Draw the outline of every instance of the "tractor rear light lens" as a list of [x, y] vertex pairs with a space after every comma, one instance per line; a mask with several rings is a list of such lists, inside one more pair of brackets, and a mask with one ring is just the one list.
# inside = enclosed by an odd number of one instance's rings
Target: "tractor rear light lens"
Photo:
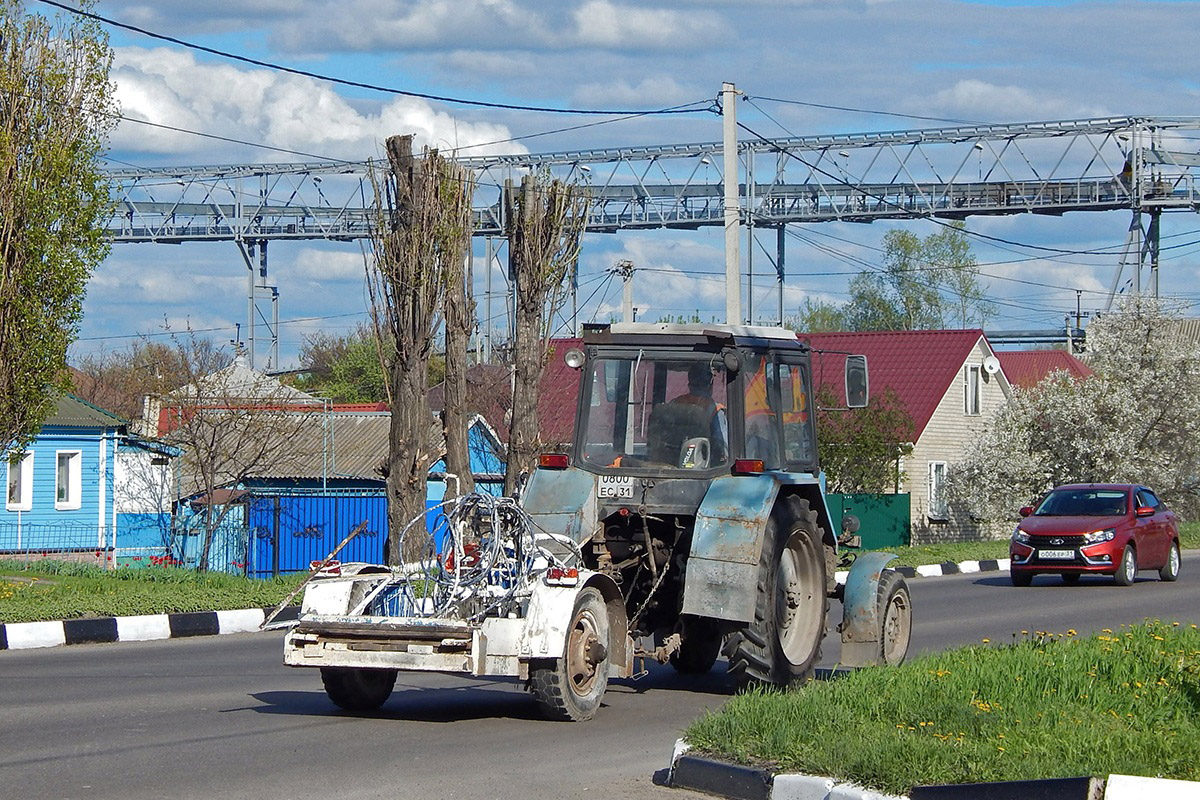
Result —
[[732, 469], [732, 473], [736, 475], [754, 475], [763, 473], [765, 470], [765, 462], [761, 459], [738, 459], [733, 462]]
[[577, 585], [579, 577], [578, 569], [573, 567], [571, 568], [553, 567], [546, 571], [545, 582], [549, 585], [563, 585], [570, 586]]
[[569, 459], [566, 454], [548, 453], [539, 455], [539, 467], [546, 469], [566, 469], [569, 465]]

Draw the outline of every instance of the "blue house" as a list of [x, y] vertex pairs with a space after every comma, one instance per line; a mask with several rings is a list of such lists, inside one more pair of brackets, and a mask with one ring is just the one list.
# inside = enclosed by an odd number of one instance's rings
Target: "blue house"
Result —
[[0, 553], [62, 557], [111, 566], [164, 553], [165, 533], [170, 527], [171, 460], [177, 451], [129, 434], [126, 420], [68, 393], [58, 401], [56, 409], [24, 453], [12, 455], [5, 464], [5, 504], [0, 513]]

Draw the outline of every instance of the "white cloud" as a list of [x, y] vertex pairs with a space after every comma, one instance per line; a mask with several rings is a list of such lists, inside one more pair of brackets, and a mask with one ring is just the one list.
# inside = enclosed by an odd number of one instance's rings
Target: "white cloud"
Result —
[[683, 11], [615, 4], [606, 0], [590, 0], [577, 8], [574, 13], [576, 38], [581, 44], [622, 50], [655, 49], [683, 50], [702, 45], [716, 39], [722, 31], [720, 20], [716, 15], [707, 12]]
[[605, 82], [584, 83], [575, 90], [574, 97], [578, 103], [594, 107], [658, 108], [678, 104], [706, 94], [700, 90], [689, 91], [680, 86], [672, 76], [648, 76], [634, 86], [622, 79]]
[[[261, 69], [244, 70], [231, 65], [198, 63], [191, 53], [166, 49], [119, 48], [113, 75], [117, 97], [126, 116], [164, 126], [159, 128], [123, 121], [113, 137], [114, 150], [165, 154], [185, 154], [194, 163], [199, 152], [242, 162], [309, 158], [361, 160], [378, 154], [378, 143], [391, 134], [406, 132], [416, 133], [416, 146], [463, 147], [507, 140], [511, 133], [502, 125], [464, 121], [433, 108], [427, 101], [401, 96], [380, 107], [376, 113], [361, 112], [324, 83], [304, 77]], [[182, 131], [198, 131], [240, 141], [268, 145], [278, 150], [223, 144], [194, 136]], [[470, 149], [471, 155], [524, 151], [513, 143]]]
[[311, 281], [318, 285], [334, 282], [354, 282], [361, 283], [365, 277], [365, 269], [363, 256], [360, 252], [323, 250], [312, 248], [305, 248], [298, 253], [294, 259], [276, 267], [284, 278], [296, 278]]
[[[934, 93], [931, 100], [935, 106], [975, 119], [1012, 120], [1039, 120], [1105, 116], [1111, 113], [1102, 106], [1081, 103], [1076, 100], [1039, 93], [1017, 86], [1002, 86], [975, 79], [964, 79], [957, 82], [951, 87]], [[922, 104], [929, 102], [923, 99]]]

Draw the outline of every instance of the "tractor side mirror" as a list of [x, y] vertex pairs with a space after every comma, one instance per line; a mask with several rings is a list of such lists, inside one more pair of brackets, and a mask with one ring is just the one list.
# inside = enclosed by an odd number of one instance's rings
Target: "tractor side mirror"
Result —
[[866, 355], [847, 355], [845, 365], [845, 389], [848, 408], [863, 408], [868, 405], [869, 397], [869, 381]]

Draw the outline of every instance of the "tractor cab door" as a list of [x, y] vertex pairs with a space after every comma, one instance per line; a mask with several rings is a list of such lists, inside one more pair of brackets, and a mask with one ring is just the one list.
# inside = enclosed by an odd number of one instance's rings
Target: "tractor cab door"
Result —
[[741, 458], [763, 461], [764, 468], [803, 472], [815, 472], [817, 468], [814, 427], [809, 400], [810, 394], [809, 361], [805, 355], [797, 353], [776, 353], [751, 351], [744, 356], [740, 387], [743, 394], [741, 425], [736, 426], [742, 443]]

